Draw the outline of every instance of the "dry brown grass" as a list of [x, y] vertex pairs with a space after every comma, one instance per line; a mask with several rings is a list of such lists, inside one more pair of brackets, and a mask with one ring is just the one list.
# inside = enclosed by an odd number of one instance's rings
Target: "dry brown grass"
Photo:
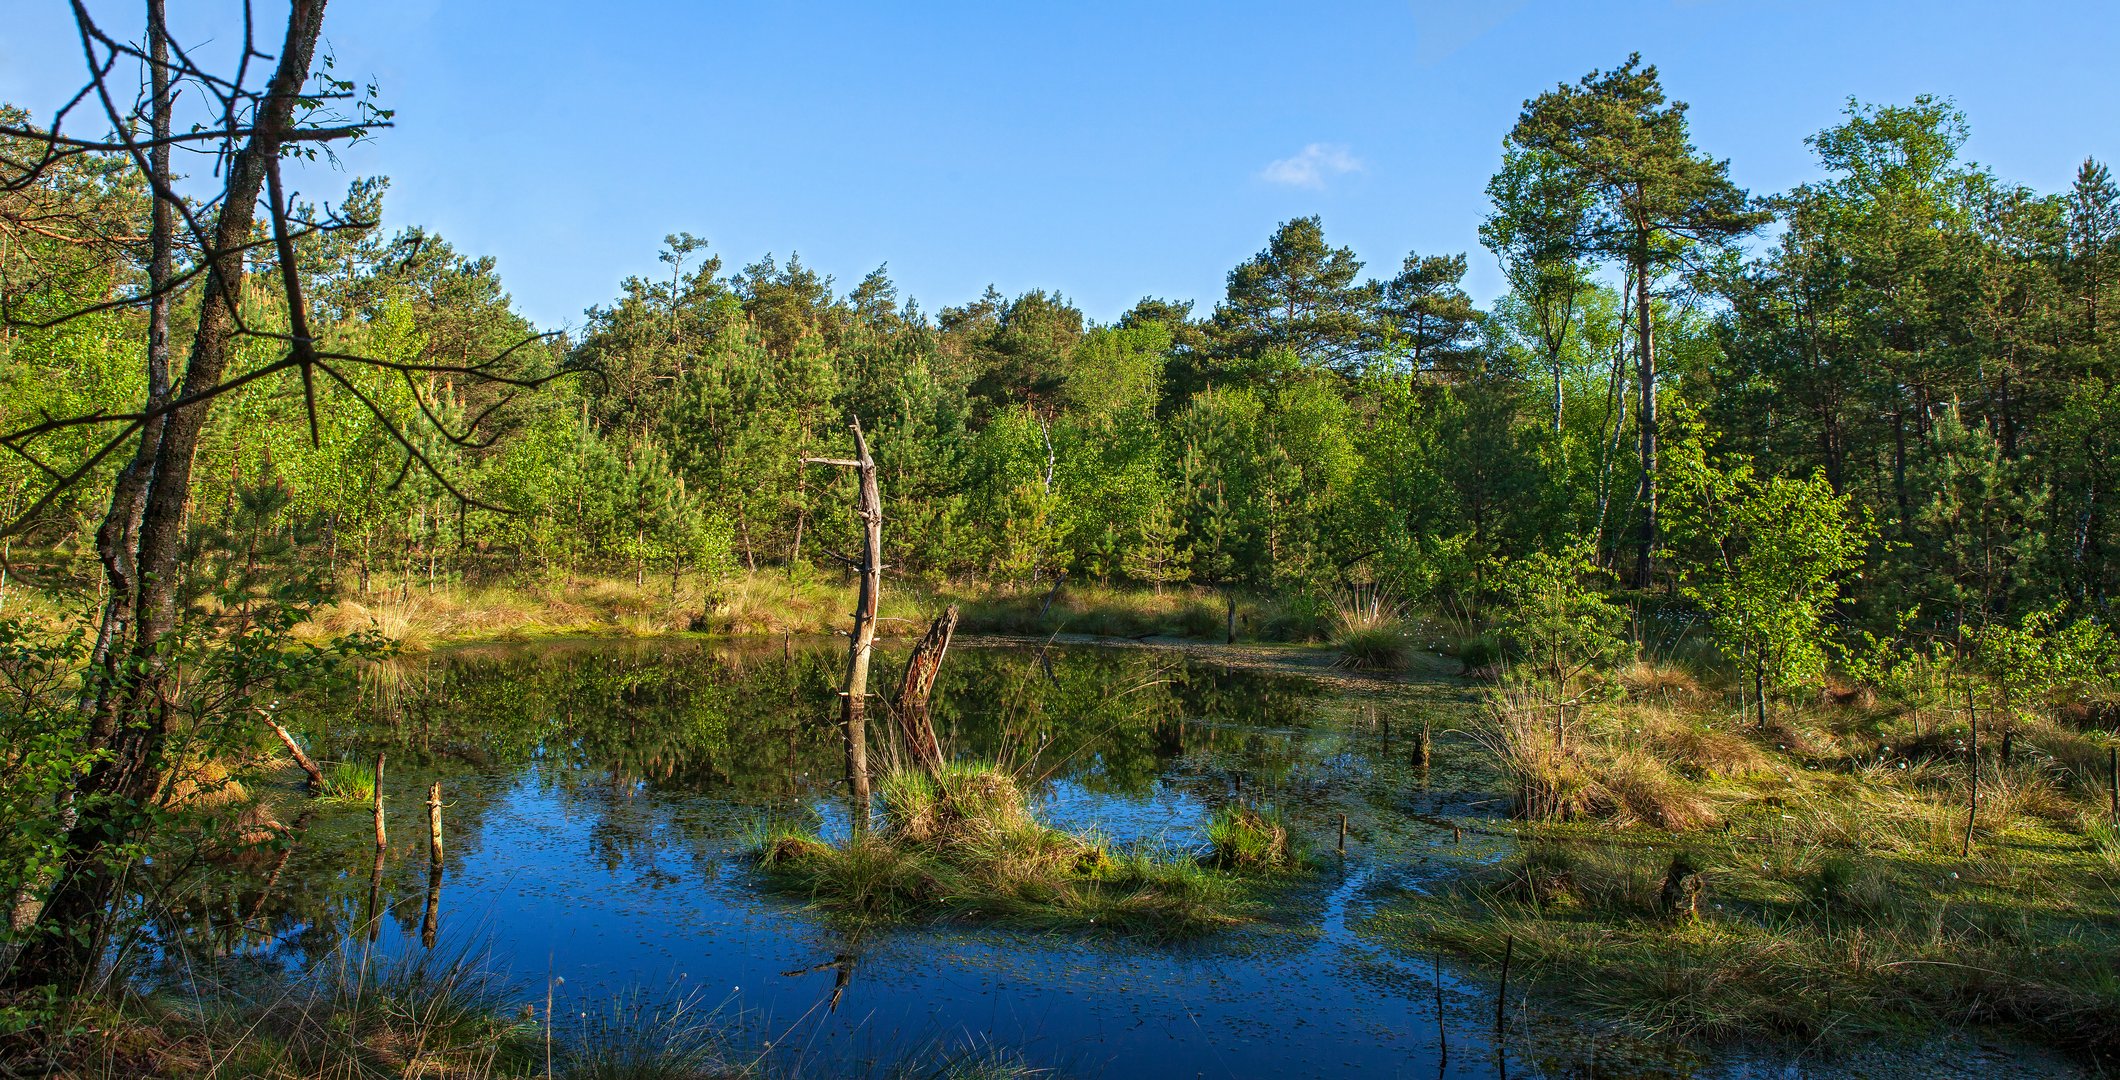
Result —
[[1718, 824], [1722, 818], [1702, 786], [1675, 773], [1664, 757], [1650, 751], [1638, 739], [1638, 731], [1616, 727], [1609, 717], [1578, 716], [1572, 738], [1563, 746], [1553, 737], [1550, 709], [1523, 687], [1507, 687], [1491, 692], [1485, 723], [1474, 732], [1512, 782], [1518, 816], [1533, 820], [1560, 821], [1599, 817], [1620, 824], [1642, 823], [1679, 832]]
[[1622, 722], [1630, 724], [1639, 742], [1647, 751], [1672, 768], [1694, 778], [1743, 778], [1768, 770], [1770, 758], [1753, 742], [1732, 730], [1706, 722], [1699, 714], [1685, 714], [1666, 707], [1644, 706], [1628, 710]]
[[[350, 588], [296, 629], [299, 636], [315, 639], [373, 630], [416, 653], [445, 643], [578, 634], [649, 636], [688, 632], [740, 635], [820, 634], [844, 627], [854, 604], [855, 584], [772, 571], [743, 574], [724, 580], [683, 579], [674, 591], [666, 577], [638, 585], [625, 578], [553, 578], [508, 583], [376, 589], [362, 596]], [[943, 600], [925, 589], [885, 589], [881, 609], [881, 632], [888, 635], [922, 628]]]
[[1806, 759], [1822, 759], [1840, 757], [1844, 749], [1840, 739], [1832, 732], [1799, 716], [1784, 710], [1779, 712], [1770, 712], [1766, 727], [1758, 731], [1758, 737], [1779, 751]]
[[224, 763], [216, 759], [187, 758], [178, 762], [171, 770], [162, 799], [163, 805], [173, 808], [216, 808], [242, 802], [249, 798], [249, 792]]
[[1609, 793], [1616, 805], [1615, 816], [1624, 821], [1638, 821], [1675, 832], [1717, 825], [1721, 820], [1710, 799], [1690, 783], [1673, 774], [1659, 758], [1639, 750], [1623, 750], [1593, 761], [1588, 768], [1596, 783]]
[[1611, 677], [1634, 699], [1654, 698], [1669, 701], [1693, 701], [1701, 698], [1701, 687], [1696, 677], [1684, 668], [1666, 661], [1636, 660], [1613, 672]]

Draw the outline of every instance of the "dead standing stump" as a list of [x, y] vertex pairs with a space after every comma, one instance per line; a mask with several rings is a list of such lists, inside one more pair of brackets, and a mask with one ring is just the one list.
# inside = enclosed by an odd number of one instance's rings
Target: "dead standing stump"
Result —
[[1659, 913], [1667, 919], [1690, 921], [1698, 918], [1700, 901], [1706, 884], [1700, 872], [1682, 855], [1674, 855], [1660, 887], [1657, 905]]
[[939, 776], [943, 765], [943, 756], [929, 716], [929, 704], [935, 681], [959, 619], [959, 609], [953, 604], [934, 620], [909, 657], [893, 709], [902, 740], [911, 758], [931, 776]]

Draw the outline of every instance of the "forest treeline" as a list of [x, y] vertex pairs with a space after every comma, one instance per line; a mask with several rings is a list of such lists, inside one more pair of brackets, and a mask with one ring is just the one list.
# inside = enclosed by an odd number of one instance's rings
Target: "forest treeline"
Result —
[[[544, 336], [512, 307], [493, 260], [465, 255], [428, 230], [380, 225], [388, 182], [360, 179], [294, 243], [314, 336], [328, 348], [380, 359], [317, 395], [314, 419], [291, 369], [225, 401], [200, 443], [189, 519], [193, 592], [279, 588], [266, 565], [298, 564], [363, 590], [377, 582], [562, 572], [658, 579], [769, 568], [828, 569], [846, 536], [847, 482], [801, 460], [843, 453], [857, 417], [881, 467], [890, 573], [916, 579], [1182, 581], [1319, 599], [1367, 582], [1410, 601], [1477, 602], [1501, 562], [1549, 551], [1595, 562], [1623, 583], [1702, 596], [1716, 573], [1805, 582], [1840, 621], [1942, 632], [2058, 607], [2103, 616], [2116, 586], [2113, 442], [2120, 425], [2113, 309], [2120, 298], [2120, 188], [2091, 160], [2066, 192], [2035, 192], [1964, 158], [1967, 122], [1946, 99], [1858, 106], [1811, 138], [1818, 178], [1781, 194], [1746, 193], [1688, 132], [1685, 105], [1667, 99], [1653, 69], [1633, 60], [1532, 98], [1503, 142], [1480, 253], [1410, 253], [1397, 265], [1368, 266], [1312, 216], [1282, 223], [1210, 306], [1152, 297], [1102, 325], [1052, 290], [986, 294], [930, 312], [902, 295], [882, 267], [847, 289], [793, 256], [731, 267], [691, 234], [669, 236], [657, 275], [629, 279], [573, 333]], [[139, 406], [147, 319], [122, 298], [142, 287], [148, 194], [119, 161], [86, 153], [0, 194], [0, 428]], [[108, 484], [77, 483], [10, 545], [17, 575], [43, 570], [89, 584]], [[0, 506], [12, 520], [94, 450], [86, 428], [41, 435], [33, 456], [0, 460]], [[248, 252], [251, 320], [285, 317], [273, 247]], [[1470, 258], [1499, 259], [1509, 291], [1483, 309], [1461, 288]], [[270, 333], [239, 339], [238, 365], [263, 363], [284, 345]], [[197, 304], [178, 302], [174, 338], [187, 341]], [[453, 376], [448, 365], [482, 365], [515, 381]]]

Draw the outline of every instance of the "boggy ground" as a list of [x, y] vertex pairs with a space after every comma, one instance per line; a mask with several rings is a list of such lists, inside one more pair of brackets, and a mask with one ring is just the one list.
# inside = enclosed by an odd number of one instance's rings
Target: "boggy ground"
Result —
[[2101, 1072], [2120, 1060], [2120, 843], [2101, 776], [2109, 734], [2090, 717], [2018, 724], [2010, 761], [1984, 748], [1977, 811], [1969, 811], [1970, 773], [1963, 720], [1844, 691], [1776, 710], [1764, 729], [1684, 670], [1639, 664], [1605, 679], [1603, 700], [1569, 718], [1566, 748], [1555, 749], [1551, 708], [1526, 689], [1496, 688], [1474, 733], [1488, 746], [1516, 819], [1490, 825], [1515, 842], [1500, 862], [1467, 866], [1449, 889], [1405, 896], [1376, 915], [1369, 931], [1404, 952], [1443, 948], [1492, 971], [1509, 954], [1517, 984], [1593, 1026], [1697, 1047], [1742, 1048], [1845, 1063], [1880, 1039], [1918, 1045], [1955, 1031], [1979, 1031], [2053, 1050]]
[[[1456, 658], [1407, 648], [1393, 670], [1360, 670], [1333, 646], [1167, 644], [1233, 666], [1303, 673], [1352, 694], [1407, 681], [1452, 683], [1486, 699], [1457, 732], [1478, 748], [1498, 798], [1445, 824], [1489, 842], [1439, 849], [1458, 871], [1379, 903], [1358, 932], [1406, 958], [1451, 954], [1493, 979], [1510, 954], [1513, 1028], [1556, 1046], [1587, 1027], [1607, 1069], [1620, 1059], [1641, 1075], [1710, 1075], [1764, 1065], [1808, 1076], [2060, 1076], [2111, 1071], [2120, 1030], [2120, 846], [2101, 773], [2112, 738], [2094, 709], [2016, 723], [2007, 767], [1989, 731], [1969, 854], [1966, 847], [1969, 776], [1963, 718], [1844, 687], [1773, 710], [1764, 729], [1715, 681], [1672, 663], [1636, 663], [1604, 675], [1567, 719], [1567, 750], [1551, 753], [1551, 711], [1529, 689], [1463, 680]], [[1586, 1066], [1572, 1050], [1549, 1062], [1562, 1072]]]
[[[1821, 1074], [2065, 1073], [2044, 1047], [2092, 1069], [2111, 1069], [2120, 1008], [2120, 852], [2095, 769], [2111, 736], [2095, 712], [2022, 728], [2006, 765], [1988, 749], [1969, 853], [1964, 849], [1968, 778], [1962, 720], [1845, 692], [1779, 708], [1761, 729], [1709, 680], [1672, 666], [1639, 665], [1607, 676], [1592, 704], [1570, 716], [1567, 750], [1547, 755], [1549, 714], [1517, 692], [1497, 687], [1484, 719], [1464, 726], [1487, 743], [1501, 805], [1457, 824], [1497, 838], [1498, 860], [1466, 859], [1450, 888], [1407, 892], [1370, 913], [1359, 932], [1393, 951], [1424, 958], [1439, 948], [1494, 976], [1505, 951], [1512, 955], [1511, 983], [1548, 1023], [1695, 1047], [1714, 1060], [1792, 1059]], [[866, 897], [825, 880], [850, 871], [816, 862], [782, 881], [862, 916], [977, 917], [1044, 925], [1128, 925], [1118, 909], [1131, 902], [1145, 930], [1192, 932], [1243, 917], [1244, 893], [1201, 866], [1126, 865], [1130, 852], [1083, 855], [1095, 840], [1041, 835], [1025, 821], [1016, 845], [985, 861], [900, 849], [866, 863], [894, 865], [920, 887]], [[1171, 647], [1236, 666], [1299, 672], [1349, 690], [1406, 680], [1455, 682], [1456, 659], [1407, 650], [1402, 671], [1353, 671], [1333, 647], [1205, 644], [1226, 614], [1217, 596], [1176, 594], [1146, 613], [1125, 608], [1129, 598], [1070, 588], [1042, 615], [1043, 593], [1003, 598], [987, 625], [1042, 640]], [[113, 1021], [100, 1029], [130, 1035], [99, 1064], [83, 1057], [71, 1075], [124, 1076], [126, 1046], [167, 1046], [174, 1061], [215, 1040], [180, 1008], [138, 1027]], [[257, 1043], [260, 1069], [228, 1075], [284, 1075], [290, 1049]], [[1059, 885], [1011, 860], [1067, 854]], [[1077, 623], [1150, 628], [1114, 638], [1068, 632]], [[836, 590], [817, 591], [820, 622], [839, 609]], [[496, 1064], [480, 1064], [449, 1075], [509, 1075]], [[276, 1040], [274, 1023], [241, 1024]], [[498, 1020], [484, 1039], [516, 1028]]]

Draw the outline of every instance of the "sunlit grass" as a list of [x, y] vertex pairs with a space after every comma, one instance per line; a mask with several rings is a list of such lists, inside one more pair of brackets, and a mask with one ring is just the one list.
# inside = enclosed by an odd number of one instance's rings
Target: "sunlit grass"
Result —
[[975, 921], [1034, 928], [1079, 930], [1160, 939], [1191, 937], [1242, 922], [1253, 907], [1251, 891], [1261, 871], [1284, 871], [1296, 865], [1285, 827], [1257, 816], [1220, 825], [1233, 850], [1241, 842], [1248, 858], [1218, 866], [1184, 853], [1113, 845], [1101, 837], [1072, 835], [1040, 825], [1029, 812], [1021, 788], [1012, 776], [992, 766], [952, 764], [938, 780], [910, 770], [894, 773], [879, 786], [884, 818], [878, 829], [836, 846], [808, 833], [782, 827], [769, 830], [758, 843], [759, 867], [778, 887], [806, 896], [816, 908], [859, 921]]
[[324, 785], [315, 793], [318, 800], [344, 806], [368, 806], [375, 801], [375, 767], [353, 762], [334, 762], [324, 767]]
[[328, 764], [322, 768], [324, 781], [318, 793], [319, 801], [341, 805], [371, 805], [376, 797], [374, 766], [344, 762]]
[[1369, 931], [1414, 952], [1440, 947], [1494, 965], [1507, 950], [1544, 996], [1635, 1034], [1708, 1044], [1769, 1038], [1816, 1046], [1919, 1033], [1944, 1025], [1997, 1024], [2107, 1064], [2120, 1054], [2120, 851], [2104, 815], [2107, 794], [2095, 771], [2100, 736], [2026, 718], [2007, 764], [1988, 737], [1975, 808], [1963, 741], [1937, 729], [1957, 714], [1917, 716], [1854, 692], [1774, 706], [1767, 725], [1692, 674], [1667, 664], [1636, 664], [1613, 673], [1570, 718], [1564, 746], [1555, 736], [1552, 706], [1533, 689], [1508, 682], [1492, 691], [1478, 729], [1518, 819], [1514, 852], [1430, 895], [1408, 898], [1371, 920]]

